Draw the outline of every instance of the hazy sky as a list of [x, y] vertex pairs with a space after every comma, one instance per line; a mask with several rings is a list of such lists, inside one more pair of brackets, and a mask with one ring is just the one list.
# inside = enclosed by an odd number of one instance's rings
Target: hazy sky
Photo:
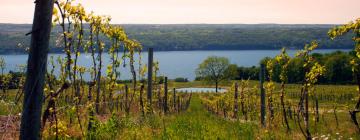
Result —
[[[109, 15], [113, 18], [112, 23], [143, 23], [150, 24], [154, 23], [159, 24], [194, 23], [250, 23], [272, 23], [295, 24], [342, 24], [360, 17], [360, 0], [76, 0], [84, 5], [87, 11], [93, 11], [97, 14], [102, 15]], [[0, 23], [32, 23], [34, 7], [33, 0], [0, 0]]]

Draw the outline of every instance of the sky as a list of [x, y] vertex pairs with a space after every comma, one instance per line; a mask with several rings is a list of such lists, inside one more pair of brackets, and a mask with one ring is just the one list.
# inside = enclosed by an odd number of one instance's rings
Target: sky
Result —
[[[112, 23], [121, 24], [259, 24], [266, 23], [289, 24], [343, 24], [360, 17], [360, 0], [75, 0], [83, 5], [88, 12], [93, 11], [99, 15], [108, 15], [112, 17]], [[0, 0], [0, 23], [32, 23], [34, 8], [34, 0]]]

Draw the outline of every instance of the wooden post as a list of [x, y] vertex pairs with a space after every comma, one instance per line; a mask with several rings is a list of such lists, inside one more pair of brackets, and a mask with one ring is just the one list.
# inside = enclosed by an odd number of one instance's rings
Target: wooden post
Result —
[[265, 112], [266, 107], [265, 102], [265, 98], [266, 94], [265, 93], [263, 83], [264, 85], [265, 70], [265, 66], [266, 65], [262, 64], [261, 63], [259, 76], [260, 80], [260, 84], [261, 100], [261, 123], [263, 127], [266, 127], [265, 121], [266, 111]]
[[167, 101], [168, 99], [168, 95], [167, 80], [169, 78], [165, 77], [164, 78], [164, 99], [163, 103], [164, 113], [167, 113], [168, 109]]
[[36, 3], [33, 22], [31, 36], [31, 43], [29, 57], [28, 56], [27, 74], [25, 84], [25, 94], [23, 104], [23, 109], [21, 121], [20, 135], [20, 139], [24, 140], [29, 139], [35, 140], [40, 139], [41, 116], [43, 97], [45, 79], [45, 75], [47, 67], [47, 60], [49, 48], [49, 42], [51, 29], [53, 8], [54, 4], [54, 0], [36, 0], [35, 3]]
[[152, 74], [153, 68], [153, 48], [149, 48], [148, 51], [148, 79], [147, 83], [148, 81], [147, 93], [147, 97], [149, 104], [150, 106], [152, 102], [152, 76], [153, 72]]
[[[93, 130], [94, 114], [94, 111], [91, 109], [89, 113], [88, 129], [88, 132], [94, 131]], [[89, 85], [88, 97], [88, 101], [92, 101], [92, 93], [91, 93], [95, 84], [95, 82], [90, 82]]]
[[304, 93], [305, 99], [305, 119], [304, 117], [306, 132], [306, 138], [307, 140], [311, 140], [312, 138], [310, 131], [309, 120], [309, 109], [308, 96], [309, 98], [308, 94], [308, 90], [306, 86], [305, 87]]
[[161, 94], [161, 87], [159, 84], [157, 87], [157, 99], [158, 97], [157, 101], [157, 105], [160, 110], [163, 110], [163, 106]]
[[173, 107], [175, 111], [176, 109], [176, 90], [177, 89], [173, 88]]
[[140, 90], [140, 106], [141, 108], [142, 116], [145, 116], [144, 105], [143, 100], [143, 96], [144, 84], [142, 84]]
[[235, 86], [234, 101], [234, 118], [237, 118], [238, 112], [238, 85], [236, 81]]
[[180, 112], [181, 108], [180, 96], [178, 96], [177, 99], [177, 111]]
[[128, 98], [129, 94], [129, 90], [127, 85], [125, 85], [125, 111], [128, 116], [130, 109], [129, 96]]

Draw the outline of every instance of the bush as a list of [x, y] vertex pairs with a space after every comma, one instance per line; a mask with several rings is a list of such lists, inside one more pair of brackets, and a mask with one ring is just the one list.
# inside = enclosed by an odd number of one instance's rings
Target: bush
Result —
[[177, 79], [176, 77], [174, 81], [177, 82], [188, 82], [190, 81], [186, 78], [181, 77], [177, 77]]

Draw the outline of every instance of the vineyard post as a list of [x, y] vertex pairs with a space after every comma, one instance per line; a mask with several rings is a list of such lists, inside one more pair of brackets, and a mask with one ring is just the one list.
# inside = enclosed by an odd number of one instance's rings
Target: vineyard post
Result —
[[129, 99], [128, 100], [129, 96], [128, 98], [129, 94], [129, 90], [127, 85], [125, 85], [125, 109], [126, 115], [128, 115], [130, 110], [130, 106]]
[[260, 76], [260, 84], [261, 100], [261, 123], [264, 128], [265, 126], [265, 117], [266, 113], [265, 108], [266, 107], [265, 102], [265, 95], [266, 97], [265, 93], [263, 83], [264, 85], [265, 69], [265, 65], [263, 64], [261, 64], [259, 76]]
[[[94, 110], [92, 109], [91, 108], [89, 114], [88, 129], [87, 127], [88, 133], [89, 133], [93, 131], [94, 115]], [[89, 90], [88, 91], [88, 101], [90, 101], [91, 103], [92, 99], [92, 92], [94, 85], [95, 87], [95, 82], [90, 82], [88, 85]]]
[[177, 111], [180, 112], [181, 108], [180, 96], [178, 94], [177, 101]]
[[176, 90], [177, 89], [173, 88], [173, 106], [175, 112], [176, 110]]
[[144, 105], [143, 100], [143, 96], [144, 84], [142, 84], [140, 90], [140, 104], [141, 108], [142, 116], [145, 116]]
[[47, 59], [49, 47], [49, 43], [52, 21], [52, 17], [54, 2], [53, 0], [36, 0], [35, 3], [36, 4], [35, 8], [33, 24], [31, 34], [31, 44], [27, 68], [27, 73], [25, 85], [25, 95], [23, 103], [23, 109], [21, 121], [20, 135], [20, 139], [34, 139], [32, 140], [40, 139], [40, 126], [43, 97], [44, 88], [45, 76], [47, 65]]
[[238, 112], [238, 84], [236, 81], [235, 86], [234, 101], [234, 118], [237, 118]]
[[147, 83], [148, 81], [147, 94], [147, 98], [150, 106], [151, 106], [152, 90], [152, 76], [153, 72], [152, 74], [153, 68], [153, 48], [149, 48], [148, 51], [148, 79]]
[[167, 99], [168, 101], [168, 95], [167, 80], [169, 78], [165, 77], [164, 78], [164, 103], [163, 106], [165, 115], [166, 114], [168, 110]]

